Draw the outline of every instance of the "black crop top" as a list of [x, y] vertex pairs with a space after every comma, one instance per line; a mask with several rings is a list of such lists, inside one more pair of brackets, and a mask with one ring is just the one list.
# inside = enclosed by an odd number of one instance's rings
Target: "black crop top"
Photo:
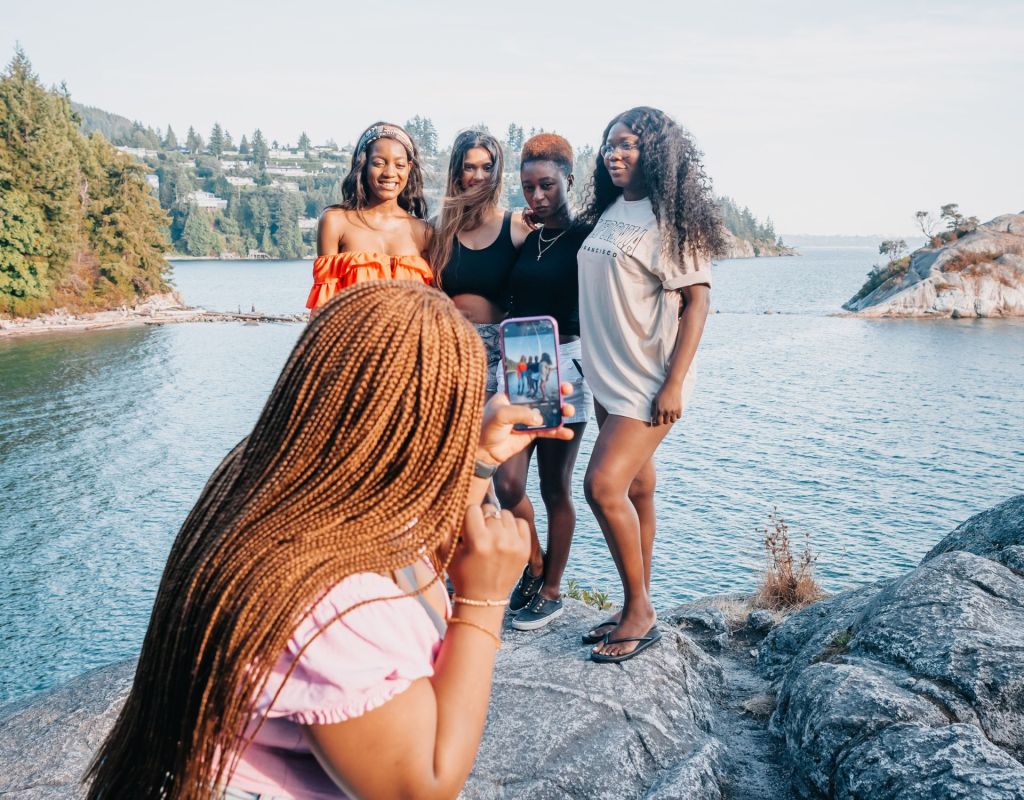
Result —
[[541, 230], [535, 230], [529, 234], [512, 269], [509, 281], [509, 289], [511, 296], [511, 315], [515, 317], [549, 315], [556, 319], [560, 335], [580, 335], [577, 253], [590, 232], [590, 227], [575, 225], [565, 231], [555, 243], [550, 241], [558, 232], [550, 230], [544, 234], [544, 243], [540, 242]]
[[480, 295], [503, 309], [508, 308], [508, 278], [518, 254], [511, 237], [511, 212], [506, 210], [497, 239], [485, 248], [474, 250], [466, 247], [455, 237], [452, 254], [442, 272], [439, 285], [450, 298], [462, 294]]

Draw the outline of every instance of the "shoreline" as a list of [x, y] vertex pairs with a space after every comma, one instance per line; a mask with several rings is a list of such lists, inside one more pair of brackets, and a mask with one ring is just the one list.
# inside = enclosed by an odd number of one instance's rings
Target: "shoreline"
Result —
[[243, 322], [247, 324], [307, 322], [308, 314], [267, 314], [260, 312], [222, 312], [187, 306], [174, 291], [153, 296], [134, 306], [104, 311], [72, 314], [62, 309], [32, 318], [0, 319], [0, 341], [38, 335], [85, 332], [190, 322]]

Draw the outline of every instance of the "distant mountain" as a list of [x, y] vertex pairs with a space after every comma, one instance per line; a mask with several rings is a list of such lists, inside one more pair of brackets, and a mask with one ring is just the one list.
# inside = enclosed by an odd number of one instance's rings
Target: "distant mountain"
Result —
[[914, 249], [925, 244], [927, 240], [922, 236], [903, 237], [879, 235], [827, 235], [805, 234], [783, 234], [783, 238], [788, 245], [795, 247], [812, 247], [816, 246], [831, 247], [866, 247], [877, 248], [882, 241], [902, 238], [910, 248]]
[[71, 101], [72, 110], [81, 118], [80, 128], [84, 134], [89, 135], [97, 131], [115, 145], [129, 145], [136, 127], [141, 127], [128, 118], [94, 107], [84, 105]]

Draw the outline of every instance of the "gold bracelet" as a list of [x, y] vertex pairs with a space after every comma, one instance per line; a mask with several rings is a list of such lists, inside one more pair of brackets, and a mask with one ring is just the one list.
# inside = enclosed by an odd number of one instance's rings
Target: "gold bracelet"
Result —
[[489, 599], [481, 600], [462, 597], [454, 594], [451, 601], [455, 604], [460, 604], [473, 607], [502, 607], [508, 605], [509, 600], [507, 598], [499, 600], [493, 600]]
[[485, 627], [475, 622], [457, 617], [452, 617], [447, 620], [448, 624], [463, 624], [474, 628], [484, 633], [492, 639], [495, 643], [496, 647], [500, 648], [501, 644], [501, 640], [498, 635], [495, 634]]

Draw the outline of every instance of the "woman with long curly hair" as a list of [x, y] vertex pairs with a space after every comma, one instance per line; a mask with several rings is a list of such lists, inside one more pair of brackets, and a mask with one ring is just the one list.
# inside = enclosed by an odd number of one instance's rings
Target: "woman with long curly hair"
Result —
[[[495, 466], [531, 442], [535, 435], [513, 432], [513, 423], [539, 424], [541, 415], [497, 397], [484, 409], [484, 355], [477, 336], [445, 296], [408, 281], [371, 281], [347, 289], [324, 307], [300, 338], [253, 430], [217, 468], [179, 533], [165, 567], [129, 697], [87, 775], [90, 799], [155, 798], [190, 800], [230, 797], [454, 797], [468, 776], [483, 729], [505, 600], [528, 555], [526, 526], [480, 502]], [[446, 568], [455, 588], [452, 611], [440, 576]]]
[[427, 209], [417, 147], [409, 134], [400, 126], [377, 121], [362, 133], [353, 153], [350, 169], [342, 184], [343, 202], [324, 209], [318, 225], [317, 257], [313, 266], [313, 284], [306, 303], [312, 314], [340, 290], [360, 281], [378, 279], [405, 279], [429, 283], [433, 277], [425, 256], [430, 238], [430, 227], [426, 221]]
[[660, 110], [639, 106], [616, 116], [605, 129], [593, 179], [592, 196], [584, 217], [594, 228], [579, 251], [580, 313], [584, 371], [594, 396], [599, 431], [584, 481], [585, 495], [601, 527], [623, 583], [624, 601], [622, 611], [583, 636], [585, 643], [597, 643], [590, 657], [597, 662], [620, 662], [632, 657], [661, 639], [650, 597], [651, 566], [655, 533], [655, 450], [682, 413], [694, 389], [694, 359], [709, 309], [711, 256], [721, 250], [722, 238], [716, 206], [696, 147], [686, 131]]
[[446, 293], [469, 321], [473, 323], [485, 346], [487, 357], [487, 396], [496, 392], [500, 357], [498, 339], [498, 325], [507, 313], [508, 274], [530, 229], [519, 212], [514, 213], [501, 207], [503, 181], [504, 157], [500, 143], [487, 131], [467, 130], [458, 135], [452, 148], [442, 209], [436, 223], [428, 257], [432, 266], [435, 284]]
[[[559, 336], [559, 360], [563, 376], [574, 387], [569, 399], [576, 413], [562, 422], [576, 434], [571, 441], [539, 441], [502, 465], [495, 479], [497, 497], [514, 515], [529, 522], [531, 533], [531, 558], [510, 599], [510, 610], [517, 612], [511, 623], [517, 630], [533, 630], [545, 626], [563, 613], [560, 584], [568, 559], [576, 522], [571, 483], [581, 439], [591, 412], [592, 398], [578, 367], [581, 357], [577, 253], [590, 228], [578, 222], [568, 196], [574, 182], [572, 149], [566, 138], [545, 132], [530, 138], [522, 147], [520, 176], [523, 192], [538, 228], [529, 235], [511, 271], [509, 281], [512, 317], [551, 316], [556, 320]], [[541, 498], [548, 513], [547, 550], [542, 549], [536, 529], [533, 504], [525, 491], [530, 462], [535, 453]], [[541, 397], [554, 365], [550, 354], [544, 352], [536, 368]]]

